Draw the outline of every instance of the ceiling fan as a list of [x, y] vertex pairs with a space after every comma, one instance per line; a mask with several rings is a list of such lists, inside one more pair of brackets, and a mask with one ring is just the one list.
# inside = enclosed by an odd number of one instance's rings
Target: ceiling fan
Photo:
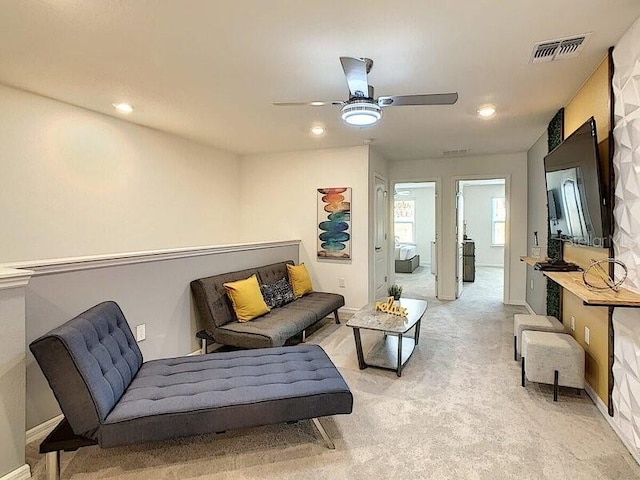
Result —
[[321, 101], [299, 102], [273, 102], [274, 106], [319, 106], [332, 105], [341, 106], [341, 117], [349, 125], [362, 127], [372, 125], [382, 118], [382, 108], [394, 106], [447, 105], [455, 104], [458, 99], [458, 93], [407, 95], [383, 96], [374, 98], [374, 87], [368, 84], [367, 76], [373, 65], [373, 60], [365, 58], [339, 57], [345, 74], [350, 93], [348, 101]]

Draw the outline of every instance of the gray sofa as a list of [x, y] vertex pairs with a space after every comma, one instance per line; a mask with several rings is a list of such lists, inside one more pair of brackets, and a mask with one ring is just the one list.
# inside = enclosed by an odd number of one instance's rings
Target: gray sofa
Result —
[[48, 478], [59, 478], [59, 452], [97, 444], [103, 447], [112, 447], [284, 422], [312, 419], [330, 448], [334, 446], [316, 418], [322, 416], [352, 413], [353, 397], [342, 377], [324, 351], [318, 345], [301, 345], [293, 347], [238, 351], [163, 359], [145, 362], [122, 311], [115, 302], [104, 302], [90, 309], [31, 343], [30, 348], [47, 379], [66, 419], [41, 444], [40, 451], [47, 454]]
[[206, 335], [217, 343], [242, 348], [262, 348], [282, 346], [291, 337], [304, 333], [309, 326], [333, 313], [337, 324], [339, 322], [338, 309], [345, 305], [344, 297], [338, 294], [319, 292], [313, 292], [281, 307], [275, 308], [268, 314], [244, 323], [238, 322], [223, 284], [247, 278], [254, 274], [257, 276], [259, 284], [271, 284], [283, 278], [288, 278], [286, 265], [294, 262], [288, 261], [255, 268], [232, 272], [195, 280], [190, 283], [196, 306]]

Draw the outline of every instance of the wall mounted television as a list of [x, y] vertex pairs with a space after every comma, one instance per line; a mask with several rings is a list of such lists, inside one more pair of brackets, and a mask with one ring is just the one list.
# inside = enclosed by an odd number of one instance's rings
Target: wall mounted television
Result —
[[595, 119], [592, 117], [580, 127], [544, 158], [545, 175], [547, 194], [547, 205], [550, 237], [583, 245], [602, 247], [609, 247], [609, 203], [607, 198], [608, 182], [601, 173]]

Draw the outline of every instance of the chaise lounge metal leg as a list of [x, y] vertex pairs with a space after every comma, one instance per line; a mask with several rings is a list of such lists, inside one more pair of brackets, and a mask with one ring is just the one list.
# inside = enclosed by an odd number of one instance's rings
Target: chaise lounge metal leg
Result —
[[47, 480], [60, 480], [60, 451], [54, 451], [46, 453], [46, 470]]
[[338, 310], [336, 310], [332, 313], [334, 313], [335, 322], [336, 324], [340, 324], [339, 313], [338, 315]]
[[320, 422], [318, 418], [313, 418], [311, 419], [316, 428], [319, 432], [325, 442], [326, 446], [330, 449], [335, 449], [335, 446], [333, 442]]
[[514, 361], [516, 361], [518, 360], [517, 351], [517, 336], [514, 336]]
[[558, 388], [559, 374], [558, 370], [554, 370], [554, 388], [553, 401], [556, 402], [557, 402], [558, 394]]

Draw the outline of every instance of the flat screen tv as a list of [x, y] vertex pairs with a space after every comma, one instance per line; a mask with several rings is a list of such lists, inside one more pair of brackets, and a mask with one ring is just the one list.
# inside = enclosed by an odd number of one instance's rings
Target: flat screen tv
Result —
[[547, 205], [550, 237], [579, 244], [603, 247], [608, 247], [609, 228], [608, 223], [608, 203], [606, 199], [607, 183], [601, 176], [595, 119], [592, 117], [567, 138], [562, 143], [546, 156], [544, 160], [547, 195]]

